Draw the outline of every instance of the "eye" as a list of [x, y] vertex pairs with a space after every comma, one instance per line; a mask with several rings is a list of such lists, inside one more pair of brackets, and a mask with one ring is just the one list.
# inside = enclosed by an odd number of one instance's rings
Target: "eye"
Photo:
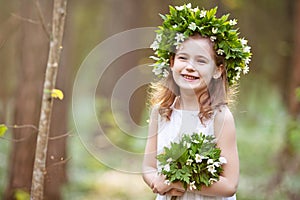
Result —
[[200, 59], [196, 61], [198, 62], [196, 63], [205, 64], [206, 62], [206, 60], [202, 59]]
[[182, 55], [178, 55], [177, 58], [177, 59], [182, 60], [182, 61], [187, 60], [187, 56]]

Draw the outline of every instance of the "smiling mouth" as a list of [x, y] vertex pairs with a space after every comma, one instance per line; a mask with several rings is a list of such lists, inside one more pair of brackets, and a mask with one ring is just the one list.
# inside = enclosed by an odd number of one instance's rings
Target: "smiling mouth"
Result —
[[183, 74], [182, 73], [182, 77], [189, 80], [195, 80], [200, 78], [198, 77], [189, 75]]

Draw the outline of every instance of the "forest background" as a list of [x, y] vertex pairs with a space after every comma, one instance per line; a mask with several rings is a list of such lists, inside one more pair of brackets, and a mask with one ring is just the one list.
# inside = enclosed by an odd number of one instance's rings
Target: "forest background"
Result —
[[[299, 99], [300, 71], [300, 0], [193, 0], [189, 1], [179, 0], [68, 0], [62, 55], [56, 87], [64, 92], [65, 98], [61, 101], [55, 99], [50, 130], [45, 187], [45, 199], [154, 199], [152, 192], [143, 182], [138, 169], [141, 164], [139, 158], [134, 159], [111, 153], [103, 140], [103, 135], [86, 130], [85, 134], [77, 129], [78, 121], [86, 125], [90, 123], [84, 114], [85, 106], [81, 104], [79, 112], [72, 104], [75, 81], [85, 60], [97, 45], [117, 34], [126, 31], [146, 27], [155, 27], [162, 23], [158, 13], [166, 14], [169, 5], [178, 5], [191, 2], [193, 6], [209, 8], [219, 6], [218, 14], [231, 13], [230, 18], [237, 18], [241, 34], [249, 40], [253, 54], [249, 75], [242, 77], [238, 95], [233, 110], [236, 121], [238, 144], [241, 168], [240, 182], [237, 195], [239, 200], [256, 199], [300, 199], [300, 146]], [[38, 121], [40, 112], [43, 83], [49, 47], [49, 36], [47, 32], [50, 26], [53, 2], [44, 0], [36, 1], [0, 0], [0, 123], [8, 126], [8, 132], [0, 138], [0, 199], [27, 199], [30, 191]], [[148, 76], [151, 50], [146, 48], [132, 51], [120, 56], [111, 63], [99, 80], [95, 94], [96, 110], [99, 123], [111, 144], [129, 152], [134, 152], [141, 155], [144, 149], [148, 114], [148, 108], [146, 104], [147, 85], [141, 85], [131, 94], [129, 102], [113, 99], [113, 92], [119, 80], [133, 68], [144, 65], [145, 72], [141, 69], [136, 81]], [[111, 108], [116, 104], [130, 111], [130, 120], [124, 110]], [[102, 148], [93, 152], [87, 143], [90, 142]], [[154, 39], [154, 35], [145, 35], [145, 41]], [[83, 115], [74, 119], [74, 109]], [[134, 122], [139, 128], [125, 126]], [[98, 151], [108, 155], [112, 159], [104, 158]], [[126, 43], [137, 42], [133, 40]]]

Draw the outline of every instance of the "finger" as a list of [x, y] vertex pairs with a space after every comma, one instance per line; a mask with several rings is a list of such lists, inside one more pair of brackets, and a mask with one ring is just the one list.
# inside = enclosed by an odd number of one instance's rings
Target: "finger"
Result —
[[167, 195], [176, 196], [181, 196], [185, 193], [183, 191], [179, 191], [179, 190], [174, 189], [172, 190], [168, 192], [167, 191]]

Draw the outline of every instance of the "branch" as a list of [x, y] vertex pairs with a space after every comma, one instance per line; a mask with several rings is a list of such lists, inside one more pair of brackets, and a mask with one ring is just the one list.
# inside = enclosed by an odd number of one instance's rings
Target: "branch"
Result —
[[35, 3], [38, 13], [38, 16], [41, 23], [42, 27], [48, 38], [49, 40], [50, 38], [50, 32], [47, 28], [44, 17], [43, 13], [41, 9], [41, 7], [39, 1], [40, 0], [37, 0]]

